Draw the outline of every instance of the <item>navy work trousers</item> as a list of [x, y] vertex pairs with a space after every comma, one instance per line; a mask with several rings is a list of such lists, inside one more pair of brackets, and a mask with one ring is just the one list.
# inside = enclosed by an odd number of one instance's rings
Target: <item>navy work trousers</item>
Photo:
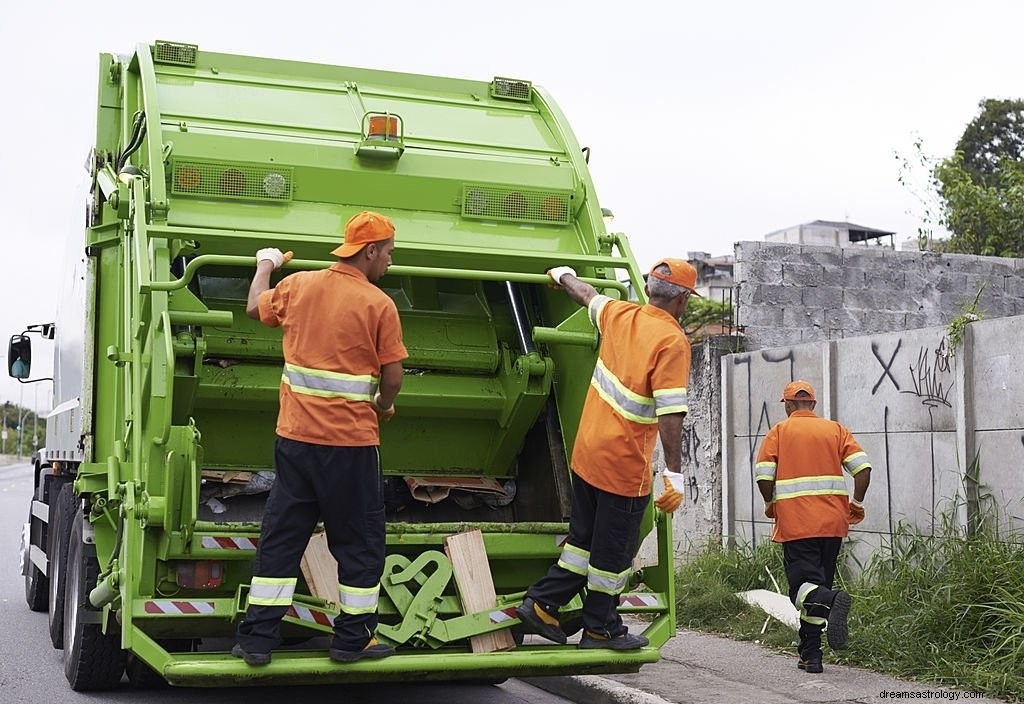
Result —
[[[629, 568], [638, 548], [640, 525], [651, 496], [625, 497], [607, 492], [591, 485], [574, 473], [572, 477], [572, 499], [568, 543], [590, 553], [589, 566], [606, 572], [619, 573]], [[526, 595], [544, 606], [562, 607], [587, 585], [587, 576], [577, 574], [554, 564], [543, 578], [530, 587]], [[615, 637], [627, 631], [617, 610], [620, 596], [589, 589], [586, 595], [583, 608], [583, 626], [586, 630], [608, 637]]]
[[[318, 521], [323, 520], [330, 552], [337, 561], [339, 582], [350, 587], [369, 588], [379, 585], [385, 557], [385, 514], [378, 447], [337, 447], [312, 444], [278, 437], [275, 448], [276, 478], [266, 505], [253, 572], [254, 576], [277, 578], [293, 578], [298, 576], [301, 558]], [[237, 642], [248, 653], [267, 653], [281, 643], [280, 623], [289, 606], [250, 605], [237, 631]], [[372, 613], [353, 615], [342, 612], [334, 621], [334, 635], [331, 647], [349, 651], [360, 651], [373, 635], [377, 625], [377, 614]]]
[[[818, 619], [827, 619], [836, 592], [832, 588], [842, 539], [838, 537], [823, 537], [795, 540], [782, 543], [785, 568], [791, 601], [796, 604], [800, 587], [806, 583], [817, 585], [816, 589], [806, 595], [803, 602], [805, 615]], [[798, 649], [799, 655], [805, 659], [821, 658], [821, 634], [824, 626], [819, 623], [810, 623], [801, 617], [799, 630], [800, 642]]]

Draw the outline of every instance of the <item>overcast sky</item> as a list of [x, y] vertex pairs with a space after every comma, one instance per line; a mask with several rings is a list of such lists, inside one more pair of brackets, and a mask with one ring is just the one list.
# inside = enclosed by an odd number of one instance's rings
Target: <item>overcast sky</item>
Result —
[[[664, 256], [686, 256], [691, 250], [727, 255], [736, 241], [762, 239], [765, 233], [814, 219], [847, 220], [912, 236], [918, 227], [917, 201], [898, 181], [897, 153], [908, 154], [918, 135], [929, 153], [947, 156], [982, 98], [1016, 98], [1024, 94], [1024, 3], [1014, 0], [799, 2], [561, 2], [557, 0], [330, 2], [131, 2], [107, 4], [38, 1], [7, 3], [0, 25], [0, 45], [5, 73], [0, 125], [0, 190], [7, 246], [0, 270], [6, 305], [0, 307], [0, 334], [20, 332], [25, 323], [51, 321], [56, 307], [63, 239], [83, 223], [83, 165], [94, 136], [97, 55], [101, 52], [129, 53], [137, 43], [163, 39], [190, 42], [208, 50], [488, 80], [496, 75], [526, 78], [546, 87], [565, 112], [581, 144], [592, 148], [591, 166], [600, 202], [616, 213], [614, 228], [629, 235], [641, 268]], [[23, 387], [25, 405], [44, 404], [49, 383]], [[22, 388], [4, 375], [0, 379], [0, 399], [18, 401]], [[47, 348], [37, 345], [35, 372], [48, 373]]]

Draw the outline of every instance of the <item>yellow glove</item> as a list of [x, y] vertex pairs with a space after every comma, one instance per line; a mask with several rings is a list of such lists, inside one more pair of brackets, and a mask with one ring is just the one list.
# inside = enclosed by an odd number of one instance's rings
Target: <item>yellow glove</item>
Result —
[[673, 513], [682, 505], [685, 496], [675, 488], [671, 479], [666, 471], [666, 475], [662, 479], [666, 490], [655, 500], [656, 507], [663, 512], [668, 513]]
[[775, 520], [775, 512], [774, 501], [769, 501], [771, 502], [766, 503], [764, 512], [766, 517]]
[[863, 521], [865, 517], [865, 511], [861, 502], [857, 502], [856, 500], [850, 500], [848, 522], [851, 525], [856, 525]]

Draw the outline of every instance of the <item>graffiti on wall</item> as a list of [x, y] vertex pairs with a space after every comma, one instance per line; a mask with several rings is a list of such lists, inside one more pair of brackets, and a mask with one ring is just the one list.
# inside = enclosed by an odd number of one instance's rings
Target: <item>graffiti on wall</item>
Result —
[[[927, 512], [930, 517], [932, 535], [935, 531], [939, 467], [936, 455], [936, 411], [952, 408], [951, 398], [955, 386], [947, 339], [942, 336], [937, 344], [908, 346], [903, 338], [887, 336], [880, 341], [871, 341], [870, 348], [876, 363], [877, 378], [874, 374], [864, 380], [871, 385], [871, 396], [885, 399], [881, 408], [882, 457], [872, 457], [876, 471], [886, 484], [886, 519], [890, 536], [894, 531], [898, 511], [895, 505], [891, 460], [896, 435], [892, 425], [892, 412], [906, 413], [906, 406], [897, 406], [892, 394], [916, 397], [927, 412], [927, 423], [912, 432], [928, 432], [930, 450], [927, 469], [922, 462], [921, 471], [930, 472], [931, 502]], [[792, 348], [769, 350], [733, 357], [733, 368], [744, 367], [746, 374], [744, 399], [737, 398], [737, 413], [742, 414], [745, 400], [747, 439], [747, 481], [754, 483], [756, 456], [761, 440], [774, 424], [784, 419], [781, 409], [773, 412], [779, 417], [772, 419], [770, 409], [777, 408], [766, 399], [756, 397], [753, 391], [753, 375], [766, 373], [777, 379], [781, 374], [767, 372], [763, 365], [787, 364], [785, 375], [788, 380], [796, 379], [796, 356]], [[750, 493], [750, 539], [756, 543], [756, 517], [760, 517], [759, 495], [755, 488]], [[907, 432], [905, 417], [901, 417], [900, 433]], [[900, 463], [899, 471], [907, 472], [906, 463]], [[737, 387], [742, 387], [744, 381], [738, 379]]]

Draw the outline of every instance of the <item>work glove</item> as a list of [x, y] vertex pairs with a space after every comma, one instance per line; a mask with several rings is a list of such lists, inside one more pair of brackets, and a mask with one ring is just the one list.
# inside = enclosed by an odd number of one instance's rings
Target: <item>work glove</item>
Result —
[[375, 411], [376, 411], [381, 422], [389, 422], [396, 412], [393, 404], [385, 408], [382, 406], [380, 393], [377, 392], [374, 397], [372, 404]]
[[548, 276], [552, 279], [557, 288], [562, 288], [561, 279], [564, 275], [569, 274], [575, 277], [577, 275], [575, 270], [571, 267], [567, 266], [558, 266], [547, 271]]
[[276, 270], [292, 259], [293, 255], [292, 251], [282, 253], [278, 248], [263, 248], [256, 253], [257, 265], [262, 261], [270, 261], [273, 265], [273, 269]]
[[848, 523], [851, 525], [856, 525], [863, 521], [865, 517], [865, 511], [861, 502], [851, 499], [849, 507]]
[[663, 472], [663, 483], [666, 490], [655, 500], [655, 504], [658, 509], [666, 513], [674, 513], [682, 504], [685, 496], [684, 479], [682, 473], [667, 471]]
[[766, 517], [775, 520], [775, 512], [774, 501], [768, 501], [765, 505], [764, 513]]

